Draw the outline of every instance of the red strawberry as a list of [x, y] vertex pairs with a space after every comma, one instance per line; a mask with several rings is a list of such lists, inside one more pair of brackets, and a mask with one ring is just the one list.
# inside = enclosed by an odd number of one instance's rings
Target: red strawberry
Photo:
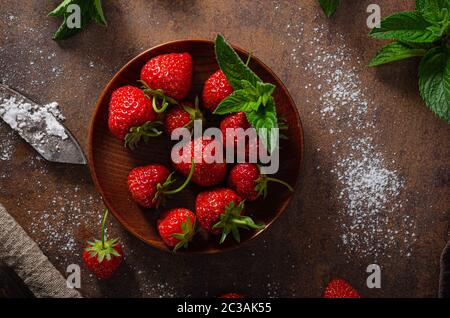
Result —
[[223, 159], [223, 153], [218, 163], [214, 159], [214, 158], [218, 149], [222, 152], [222, 147], [221, 143], [214, 140], [199, 139], [195, 139], [183, 146], [179, 151], [179, 155], [180, 163], [173, 162], [175, 169], [185, 176], [188, 174], [191, 169], [191, 160], [195, 158], [196, 164], [195, 171], [191, 181], [200, 186], [209, 186], [216, 185], [221, 182], [222, 182], [225, 177], [227, 171], [226, 164]]
[[187, 209], [183, 208], [170, 209], [172, 210], [167, 211], [159, 218], [157, 223], [158, 231], [165, 244], [171, 247], [174, 247], [174, 251], [178, 250], [179, 248], [183, 247], [187, 248], [189, 243], [192, 239], [195, 233], [195, 216], [193, 212]]
[[324, 294], [324, 298], [362, 298], [359, 294], [349, 283], [342, 279], [338, 278], [333, 278], [328, 284], [325, 290]]
[[[247, 119], [246, 114], [242, 112], [234, 113], [229, 115], [222, 120], [220, 124], [220, 129], [222, 133], [223, 139], [223, 145], [229, 149], [230, 147], [228, 138], [232, 138], [234, 139], [230, 144], [234, 146], [234, 151], [239, 151], [238, 146], [238, 136], [241, 137], [238, 129], [245, 131], [251, 127]], [[249, 161], [249, 154], [252, 154], [252, 158], [257, 159], [258, 153], [258, 139], [255, 131], [254, 138], [250, 138], [250, 140], [245, 139], [245, 157], [243, 160]]]
[[250, 229], [260, 229], [264, 228], [264, 225], [258, 225], [249, 217], [241, 215], [245, 212], [244, 207], [244, 202], [240, 196], [230, 189], [222, 188], [218, 188], [216, 189], [202, 192], [197, 195], [196, 202], [196, 213], [199, 224], [202, 228], [213, 234], [219, 234], [223, 232], [219, 243], [223, 243], [230, 231], [237, 242], [240, 242], [239, 228]]
[[289, 191], [293, 192], [293, 188], [288, 184], [284, 181], [261, 174], [259, 167], [255, 164], [251, 163], [241, 163], [234, 166], [231, 171], [229, 176], [228, 183], [229, 187], [233, 189], [241, 196], [245, 199], [249, 201], [253, 201], [257, 199], [261, 194], [265, 198], [267, 194], [267, 186], [270, 181], [274, 182], [279, 183], [287, 187]]
[[219, 298], [246, 298], [242, 295], [237, 293], [225, 293], [227, 294], [223, 294], [218, 297]]
[[132, 148], [138, 143], [141, 138], [147, 139], [151, 136], [157, 136], [162, 133], [156, 129], [156, 125], [161, 124], [158, 122], [153, 122], [156, 118], [156, 114], [153, 109], [150, 100], [145, 95], [143, 91], [136, 87], [130, 86], [125, 86], [119, 88], [112, 93], [109, 105], [109, 112], [108, 125], [111, 132], [114, 136], [120, 139], [125, 139], [125, 143]]
[[218, 70], [207, 79], [204, 85], [203, 91], [202, 93], [203, 105], [205, 109], [212, 113], [223, 100], [227, 97], [233, 92], [233, 88], [231, 87], [224, 74], [221, 70]]
[[149, 60], [142, 68], [140, 78], [147, 84], [150, 89], [164, 94], [164, 96], [178, 100], [183, 100], [189, 93], [191, 86], [193, 70], [193, 64], [191, 55], [188, 53], [172, 53], [157, 56]]
[[179, 188], [172, 190], [169, 189], [175, 181], [172, 177], [173, 173], [169, 173], [169, 171], [165, 166], [157, 164], [152, 164], [141, 167], [137, 167], [131, 170], [128, 176], [128, 188], [134, 200], [142, 206], [147, 208], [158, 207], [164, 205], [166, 197], [177, 193], [184, 189], [191, 179], [195, 167], [195, 163], [191, 165], [191, 169], [187, 178], [183, 184]]
[[117, 239], [109, 240], [105, 240], [105, 223], [108, 212], [107, 209], [102, 220], [102, 240], [94, 240], [94, 242], [88, 242], [87, 246], [84, 250], [82, 256], [86, 265], [90, 271], [100, 278], [106, 279], [112, 276], [119, 267], [123, 261], [123, 250]]
[[166, 133], [170, 136], [175, 129], [180, 128], [187, 128], [191, 129], [195, 120], [204, 120], [203, 114], [198, 107], [198, 98], [196, 98], [195, 107], [189, 102], [185, 102], [170, 109], [167, 113], [165, 119], [165, 125]]

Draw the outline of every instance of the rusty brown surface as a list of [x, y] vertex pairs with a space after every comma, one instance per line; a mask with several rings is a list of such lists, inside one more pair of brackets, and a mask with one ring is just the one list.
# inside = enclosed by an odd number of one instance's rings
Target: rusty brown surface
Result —
[[[109, 233], [123, 240], [127, 254], [125, 264], [114, 278], [106, 282], [97, 281], [82, 268], [82, 293], [86, 296], [110, 297], [125, 296], [213, 296], [228, 290], [254, 296], [319, 297], [329, 279], [334, 276], [345, 278], [366, 297], [432, 297], [437, 295], [440, 254], [448, 238], [450, 199], [450, 126], [437, 118], [425, 107], [418, 93], [416, 76], [417, 60], [374, 69], [365, 66], [380, 44], [367, 38], [366, 7], [371, 1], [345, 1], [333, 19], [325, 19], [314, 0], [294, 1], [158, 1], [104, 1], [104, 9], [109, 25], [107, 29], [92, 25], [83, 33], [65, 42], [57, 43], [50, 38], [61, 20], [45, 16], [59, 1], [29, 1], [19, 9], [16, 1], [2, 0], [0, 10], [0, 80], [21, 91], [38, 102], [58, 101], [66, 118], [66, 124], [86, 150], [87, 130], [98, 95], [115, 72], [130, 59], [145, 49], [167, 41], [191, 38], [213, 39], [219, 31], [232, 43], [251, 51], [275, 71], [288, 87], [300, 111], [304, 127], [306, 154], [302, 175], [302, 186], [291, 206], [269, 231], [253, 242], [235, 251], [217, 255], [172, 255], [159, 252], [145, 245], [124, 231], [115, 220], [109, 219]], [[306, 69], [314, 56], [297, 52], [314, 52], [317, 45], [332, 52], [344, 46], [349, 54], [348, 66], [357, 72], [362, 90], [369, 101], [375, 127], [371, 136], [375, 145], [404, 184], [395, 201], [402, 205], [393, 209], [389, 225], [392, 244], [383, 245], [384, 235], [377, 241], [384, 247], [377, 256], [342, 244], [341, 213], [344, 203], [339, 197], [340, 185], [332, 171], [338, 162], [332, 146], [338, 140], [346, 141], [353, 133], [352, 128], [324, 118], [319, 112], [322, 80]], [[87, 167], [74, 167], [47, 163], [38, 159], [32, 149], [0, 122], [0, 155], [6, 155], [0, 162], [0, 201], [35, 240], [58, 269], [64, 272], [67, 265], [81, 262], [80, 253], [86, 240], [99, 233], [99, 215], [104, 207], [92, 184]], [[366, 265], [378, 263], [382, 269], [382, 289], [366, 288]], [[378, 0], [384, 15], [400, 10], [412, 9], [413, 5]], [[313, 42], [318, 27], [325, 28], [318, 43]], [[404, 226], [405, 217], [409, 217], [414, 226]]]

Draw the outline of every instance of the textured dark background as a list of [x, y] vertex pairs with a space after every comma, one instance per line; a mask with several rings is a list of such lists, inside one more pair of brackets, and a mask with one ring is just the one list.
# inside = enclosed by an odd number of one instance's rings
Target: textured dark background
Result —
[[[109, 219], [109, 232], [123, 241], [127, 255], [125, 264], [114, 278], [106, 282], [97, 281], [82, 267], [82, 293], [86, 296], [112, 297], [123, 296], [214, 296], [227, 290], [254, 296], [312, 297], [321, 295], [328, 280], [335, 275], [347, 279], [366, 297], [432, 297], [437, 295], [440, 254], [448, 238], [450, 198], [450, 126], [437, 118], [423, 105], [416, 83], [417, 60], [402, 62], [392, 66], [370, 69], [365, 66], [380, 44], [367, 38], [366, 8], [369, 3], [380, 3], [383, 15], [413, 8], [413, 1], [345, 1], [333, 19], [326, 19], [314, 0], [290, 1], [240, 1], [162, 0], [102, 1], [109, 25], [107, 29], [94, 25], [70, 40], [58, 44], [50, 39], [61, 20], [45, 16], [59, 1], [24, 1], [0, 0], [0, 80], [42, 103], [57, 101], [67, 119], [66, 124], [86, 150], [87, 130], [98, 95], [116, 71], [130, 59], [145, 49], [167, 41], [192, 38], [212, 39], [219, 31], [232, 43], [251, 51], [274, 70], [287, 85], [301, 113], [305, 134], [306, 155], [301, 178], [302, 185], [293, 203], [271, 230], [241, 249], [219, 255], [199, 256], [165, 254], [148, 247], [124, 231], [114, 219]], [[374, 116], [374, 143], [388, 160], [395, 159], [393, 167], [405, 184], [398, 199], [404, 202], [402, 208], [394, 209], [391, 237], [407, 250], [389, 244], [375, 256], [358, 250], [349, 251], [341, 242], [339, 186], [330, 170], [335, 167], [332, 145], [338, 139], [345, 141], [353, 132], [344, 126], [338, 134], [327, 133], [336, 123], [324, 122], [317, 110], [320, 105], [321, 89], [313, 89], [306, 83], [320, 84], [321, 80], [303, 69], [311, 63], [309, 54], [295, 56], [299, 51], [312, 52], [317, 45], [333, 50], [345, 46], [351, 53], [348, 64], [357, 72]], [[0, 200], [41, 247], [58, 269], [63, 272], [70, 263], [81, 263], [80, 253], [86, 240], [99, 234], [99, 217], [104, 208], [92, 184], [87, 167], [75, 167], [45, 163], [21, 140], [0, 122], [0, 182]], [[374, 261], [382, 267], [382, 289], [372, 291], [365, 286], [366, 266]], [[409, 240], [411, 229], [395, 219], [406, 216], [414, 222], [415, 240]], [[317, 34], [315, 28], [325, 29], [318, 43], [313, 41]], [[293, 27], [300, 31], [299, 24], [303, 25], [301, 34], [290, 34]]]

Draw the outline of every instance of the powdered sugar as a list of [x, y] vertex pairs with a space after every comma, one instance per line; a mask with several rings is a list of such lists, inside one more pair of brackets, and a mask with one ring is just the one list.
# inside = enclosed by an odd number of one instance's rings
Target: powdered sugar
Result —
[[[80, 189], [77, 185], [73, 187], [63, 187], [55, 191], [53, 199], [49, 202], [44, 210], [27, 210], [26, 213], [30, 216], [31, 224], [31, 233], [37, 235], [39, 244], [46, 249], [56, 248], [59, 250], [79, 256], [83, 246], [77, 246], [77, 234], [80, 229], [90, 229], [94, 234], [100, 225], [101, 213], [98, 211], [94, 211], [93, 208], [100, 203], [99, 197], [90, 195], [82, 198], [78, 196]], [[48, 191], [47, 186], [38, 179], [34, 183], [37, 189], [41, 192]], [[98, 225], [92, 222], [93, 219], [97, 219]], [[38, 194], [38, 198], [42, 195]]]
[[65, 120], [60, 111], [58, 104], [54, 102], [41, 106], [18, 100], [14, 97], [11, 97], [0, 102], [0, 116], [10, 127], [18, 132], [22, 135], [26, 126], [43, 126], [44, 130], [42, 131], [39, 130], [35, 132], [34, 139], [42, 142], [42, 143], [46, 142], [46, 134], [49, 136], [55, 136], [64, 140], [68, 138], [64, 128], [56, 119]]
[[[323, 123], [323, 129], [335, 139], [329, 149], [317, 149], [321, 154], [334, 159], [330, 170], [331, 176], [335, 176], [337, 184], [334, 195], [342, 205], [337, 212], [336, 223], [341, 233], [342, 245], [346, 254], [350, 257], [356, 256], [376, 259], [381, 256], [389, 256], [396, 251], [407, 256], [411, 256], [411, 246], [416, 240], [414, 232], [415, 221], [401, 212], [407, 199], [402, 199], [402, 192], [406, 184], [396, 169], [394, 160], [386, 159], [396, 154], [382, 154], [372, 136], [382, 133], [375, 124], [374, 113], [376, 107], [364, 93], [368, 90], [361, 81], [359, 73], [364, 66], [355, 52], [344, 44], [338, 46], [322, 45], [327, 42], [325, 34], [333, 33], [333, 38], [345, 43], [344, 37], [325, 26], [314, 27], [310, 42], [313, 51], [302, 50], [302, 43], [298, 42], [304, 31], [303, 25], [287, 26], [288, 32], [293, 34], [290, 45], [298, 43], [290, 54], [296, 67], [301, 67], [310, 74], [313, 80], [305, 85], [305, 89], [316, 91], [319, 95], [319, 103], [312, 102], [308, 98], [307, 102], [314, 104], [312, 115], [319, 115]], [[317, 170], [321, 172], [321, 167], [317, 165]], [[347, 136], [344, 140], [341, 136]]]

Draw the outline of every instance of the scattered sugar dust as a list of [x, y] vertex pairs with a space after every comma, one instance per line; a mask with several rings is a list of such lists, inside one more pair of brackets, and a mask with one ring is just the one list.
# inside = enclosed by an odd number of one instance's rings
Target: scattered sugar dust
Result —
[[[102, 216], [100, 212], [92, 210], [101, 203], [99, 196], [85, 195], [81, 198], [79, 186], [70, 187], [68, 186], [56, 190], [52, 199], [46, 206], [44, 210], [33, 210], [29, 209], [25, 212], [30, 216], [31, 223], [30, 227], [32, 236], [36, 236], [39, 244], [44, 250], [55, 249], [62, 251], [62, 255], [71, 255], [80, 256], [81, 248], [77, 243], [77, 238], [81, 229], [85, 230], [88, 229], [95, 233], [101, 220]], [[38, 179], [35, 183], [42, 194], [47, 190], [47, 186]], [[91, 220], [96, 219], [98, 224]], [[37, 198], [41, 198], [40, 193]]]
[[[407, 200], [402, 198], [405, 182], [395, 167], [395, 160], [389, 159], [390, 155], [386, 154], [379, 150], [372, 137], [383, 132], [376, 127], [374, 115], [377, 106], [368, 99], [364, 92], [368, 90], [361, 81], [359, 72], [365, 67], [356, 53], [344, 44], [337, 46], [330, 45], [326, 34], [330, 34], [341, 43], [345, 43], [343, 36], [325, 26], [320, 26], [312, 28], [312, 36], [308, 36], [310, 51], [305, 50], [304, 39], [305, 26], [301, 23], [286, 25], [287, 43], [292, 48], [289, 54], [295, 68], [308, 72], [312, 79], [304, 88], [318, 92], [320, 96], [319, 102], [306, 100], [312, 107], [311, 115], [319, 116], [327, 133], [334, 136], [334, 142], [329, 150], [317, 149], [318, 152], [330, 151], [326, 156], [334, 159], [330, 172], [338, 182], [335, 196], [343, 205], [337, 212], [336, 224], [341, 232], [341, 245], [349, 259], [356, 256], [365, 258], [369, 257], [376, 260], [383, 256], [389, 257], [396, 252], [409, 257], [416, 238], [414, 230], [416, 226], [415, 220], [408, 216], [404, 208]], [[317, 166], [318, 173], [323, 172], [321, 167]], [[351, 136], [344, 140], [341, 135]]]
[[14, 152], [15, 147], [15, 143], [16, 143], [18, 138], [17, 138], [15, 133], [10, 130], [6, 133], [5, 133], [0, 142], [0, 161], [7, 161], [11, 160]]

